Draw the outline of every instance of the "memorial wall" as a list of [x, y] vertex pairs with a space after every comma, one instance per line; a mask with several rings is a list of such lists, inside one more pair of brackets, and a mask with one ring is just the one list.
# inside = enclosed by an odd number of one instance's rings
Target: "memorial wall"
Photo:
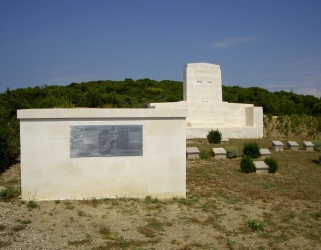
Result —
[[159, 198], [186, 197], [186, 121], [187, 109], [167, 109], [163, 110], [143, 109], [86, 109], [41, 109], [19, 110], [17, 115], [20, 120], [21, 152], [21, 188], [23, 200], [32, 200], [82, 199], [91, 198], [134, 197], [143, 198], [148, 195]]
[[263, 138], [263, 111], [262, 107], [256, 107], [252, 104], [245, 104], [222, 102], [222, 80], [220, 66], [218, 65], [206, 63], [191, 63], [185, 65], [183, 76], [183, 101], [167, 103], [150, 103], [148, 107], [156, 109], [188, 109], [188, 115], [186, 119], [186, 138], [206, 138], [209, 131], [217, 129], [222, 133], [225, 138]]

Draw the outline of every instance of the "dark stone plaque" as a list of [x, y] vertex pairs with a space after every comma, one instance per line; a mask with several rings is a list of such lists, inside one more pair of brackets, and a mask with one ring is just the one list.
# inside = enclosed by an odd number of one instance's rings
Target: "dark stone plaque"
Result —
[[80, 125], [76, 126], [70, 126], [70, 158], [83, 157], [98, 157], [121, 156], [139, 156], [143, 155], [142, 125]]

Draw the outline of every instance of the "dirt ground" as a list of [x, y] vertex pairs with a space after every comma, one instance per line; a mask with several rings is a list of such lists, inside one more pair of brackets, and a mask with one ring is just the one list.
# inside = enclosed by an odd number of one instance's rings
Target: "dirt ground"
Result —
[[[8, 202], [0, 201], [0, 248], [7, 249], [321, 249], [321, 167], [318, 163], [320, 152], [292, 151], [286, 150], [282, 152], [271, 152], [281, 166], [277, 173], [260, 175], [255, 173], [245, 174], [239, 171], [241, 158], [217, 160], [212, 157], [205, 159], [187, 160], [187, 197], [162, 200], [152, 197], [141, 199], [127, 198], [68, 201], [48, 201], [44, 202], [22, 201], [18, 198]], [[0, 189], [8, 185], [20, 187], [20, 167], [18, 163], [0, 176]], [[195, 140], [190, 146], [196, 146], [203, 150], [209, 150], [212, 146], [204, 140]], [[270, 148], [272, 139], [255, 140], [263, 148]], [[240, 154], [244, 140], [230, 140], [230, 145], [237, 147]], [[305, 138], [296, 138], [300, 146]]]

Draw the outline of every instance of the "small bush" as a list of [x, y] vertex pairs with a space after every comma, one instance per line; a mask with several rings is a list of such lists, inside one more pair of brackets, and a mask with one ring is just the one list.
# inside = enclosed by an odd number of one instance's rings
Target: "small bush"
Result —
[[40, 206], [37, 204], [33, 201], [33, 200], [31, 200], [25, 205], [27, 206], [29, 211]]
[[203, 159], [208, 159], [210, 156], [210, 152], [205, 150], [201, 150], [203, 151], [200, 151], [200, 158]]
[[250, 220], [249, 219], [246, 223], [248, 227], [255, 231], [264, 231], [264, 225], [261, 221], [254, 219]]
[[269, 166], [269, 173], [275, 173], [278, 169], [278, 164], [275, 158], [271, 157], [267, 157], [269, 158], [265, 158], [264, 162]]
[[312, 142], [314, 145], [314, 149], [317, 151], [321, 151], [321, 141], [312, 141]]
[[256, 170], [253, 160], [247, 155], [243, 155], [242, 159], [240, 163], [241, 172], [242, 171], [246, 173], [256, 172]]
[[8, 187], [4, 187], [6, 188], [0, 191], [0, 200], [8, 201], [9, 200], [16, 198], [20, 195], [20, 191], [16, 188], [12, 186], [6, 186]]
[[238, 155], [238, 151], [236, 147], [232, 146], [225, 146], [225, 148], [224, 146], [225, 150], [227, 153], [226, 157], [229, 158], [236, 158]]
[[222, 133], [218, 130], [212, 130], [208, 132], [207, 138], [209, 143], [220, 144], [220, 142], [222, 138]]
[[261, 153], [260, 155], [260, 149], [257, 143], [255, 142], [246, 142], [245, 144], [244, 142], [243, 154], [248, 156], [252, 158], [256, 158], [260, 157]]

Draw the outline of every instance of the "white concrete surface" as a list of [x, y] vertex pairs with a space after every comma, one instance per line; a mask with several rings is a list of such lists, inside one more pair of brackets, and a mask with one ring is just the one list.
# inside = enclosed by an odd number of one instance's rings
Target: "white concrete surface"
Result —
[[280, 141], [272, 141], [272, 149], [275, 151], [283, 151], [284, 147], [284, 144]]
[[287, 143], [289, 150], [296, 151], [300, 150], [299, 149], [299, 144], [297, 142], [293, 141], [288, 141]]
[[212, 149], [214, 156], [215, 159], [226, 159], [226, 152], [224, 148], [212, 148]]
[[[40, 200], [74, 199], [112, 197], [134, 197], [143, 198], [148, 195], [160, 198], [170, 198], [174, 196], [186, 197], [186, 117], [187, 111], [183, 109], [170, 110], [136, 109], [34, 109], [32, 110], [18, 110], [17, 115], [20, 120], [21, 160], [21, 180], [22, 200]], [[99, 157], [70, 158], [70, 129], [71, 125], [143, 125], [143, 156]]]
[[267, 149], [260, 149], [261, 159], [264, 159], [271, 156], [271, 152]]
[[198, 159], [200, 158], [199, 154], [200, 156], [200, 152], [198, 148], [196, 147], [186, 147], [186, 157], [189, 159]]
[[227, 138], [222, 138], [220, 142], [220, 144], [229, 144], [229, 139]]
[[269, 167], [264, 161], [254, 161], [255, 167], [256, 169], [256, 173], [259, 174], [263, 174], [268, 173]]
[[179, 109], [188, 109], [188, 115], [186, 120], [187, 124], [186, 134], [194, 138], [205, 138], [211, 129], [218, 129], [222, 133], [224, 137], [231, 138], [263, 138], [263, 111], [262, 107], [256, 107], [252, 104], [241, 104], [222, 102], [222, 86], [220, 65], [205, 63], [191, 63], [186, 65], [184, 69], [183, 94], [183, 101], [172, 103], [150, 103], [148, 107], [156, 109], [164, 109], [168, 108]]
[[314, 151], [314, 144], [310, 141], [305, 141], [304, 140], [303, 145], [304, 150], [309, 151]]

